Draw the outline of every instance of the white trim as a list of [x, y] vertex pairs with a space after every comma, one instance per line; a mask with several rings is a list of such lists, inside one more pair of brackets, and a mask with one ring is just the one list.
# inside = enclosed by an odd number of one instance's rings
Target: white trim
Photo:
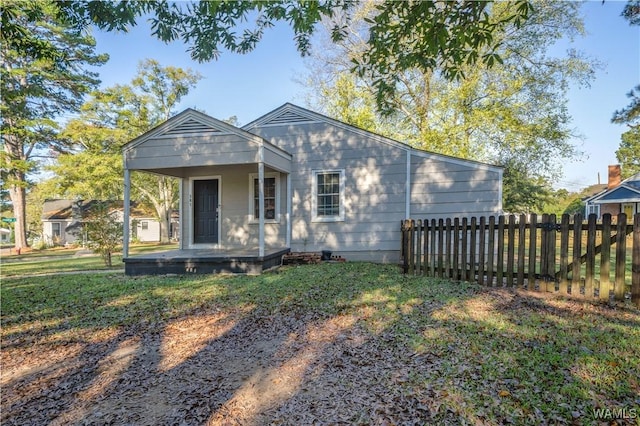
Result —
[[129, 252], [130, 224], [130, 173], [129, 169], [125, 168], [124, 171], [124, 184], [123, 227], [123, 258], [128, 258]]
[[[312, 170], [312, 222], [341, 222], [345, 220], [345, 169], [322, 169], [320, 170]], [[317, 210], [318, 207], [317, 202], [317, 176], [320, 174], [326, 174], [330, 173], [340, 173], [339, 194], [339, 216], [317, 216]]]
[[259, 161], [258, 165], [259, 183], [259, 248], [259, 256], [263, 258], [265, 251], [265, 220], [264, 197], [264, 179], [265, 175], [264, 158], [264, 146], [260, 144], [259, 149]]
[[[280, 208], [280, 172], [269, 172], [264, 174], [264, 178], [275, 178], [275, 219], [265, 219], [265, 223], [280, 223], [281, 219]], [[249, 173], [249, 192], [248, 196], [249, 200], [249, 205], [248, 224], [258, 224], [259, 220], [254, 217], [255, 206], [254, 203], [254, 180], [259, 178], [259, 173]]]
[[289, 248], [291, 247], [292, 230], [292, 225], [291, 221], [292, 217], [292, 191], [291, 184], [292, 180], [291, 177], [291, 173], [286, 174], [286, 191], [287, 189], [286, 196], [287, 207], [286, 216], [286, 234], [285, 239], [286, 247]]
[[179, 218], [178, 222], [179, 226], [179, 247], [181, 250], [185, 248], [185, 239], [183, 235], [184, 227], [183, 223], [184, 219], [184, 197], [183, 199], [184, 193], [183, 189], [184, 185], [184, 178], [179, 178], [179, 208], [178, 206], [179, 214]]
[[407, 151], [406, 166], [406, 171], [405, 194], [405, 218], [407, 219], [411, 218], [411, 151]]
[[[189, 194], [189, 204], [188, 209], [189, 213], [186, 218], [184, 218], [187, 225], [188, 236], [187, 241], [189, 249], [206, 248], [220, 249], [223, 248], [222, 241], [221, 227], [222, 221], [222, 175], [212, 175], [210, 176], [203, 176], [189, 177], [189, 186], [188, 190]], [[194, 224], [193, 220], [194, 216], [193, 202], [194, 184], [195, 180], [218, 180], [218, 244], [198, 244], [194, 243], [194, 236], [193, 230]]]

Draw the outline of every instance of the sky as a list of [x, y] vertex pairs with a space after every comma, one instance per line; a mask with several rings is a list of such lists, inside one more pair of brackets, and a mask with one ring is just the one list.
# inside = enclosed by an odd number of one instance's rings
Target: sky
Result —
[[[189, 107], [196, 108], [218, 119], [225, 119], [236, 116], [240, 124], [245, 124], [289, 101], [305, 107], [305, 89], [299, 81], [307, 72], [304, 62], [296, 48], [292, 32], [287, 25], [280, 25], [267, 31], [255, 50], [245, 55], [224, 52], [219, 59], [205, 63], [199, 63], [191, 59], [186, 45], [179, 41], [166, 44], [151, 36], [149, 26], [142, 22], [127, 33], [111, 33], [95, 31], [98, 52], [110, 54], [109, 62], [98, 69], [103, 87], [129, 83], [136, 73], [138, 61], [148, 58], [156, 59], [164, 66], [176, 66], [197, 71], [204, 77], [179, 104], [178, 111]], [[589, 87], [572, 87], [569, 92], [568, 110], [573, 119], [571, 127], [583, 138], [572, 141], [585, 155], [579, 160], [566, 163], [563, 168], [564, 176], [553, 186], [575, 191], [598, 182], [598, 173], [602, 183], [606, 183], [608, 165], [617, 163], [615, 153], [626, 126], [611, 123], [612, 113], [630, 104], [630, 99], [625, 95], [640, 82], [640, 26], [631, 26], [620, 14], [626, 2], [609, 0], [587, 1], [582, 8], [587, 35], [574, 41], [571, 47], [562, 42], [557, 48], [572, 47], [601, 62], [605, 66], [597, 72]]]

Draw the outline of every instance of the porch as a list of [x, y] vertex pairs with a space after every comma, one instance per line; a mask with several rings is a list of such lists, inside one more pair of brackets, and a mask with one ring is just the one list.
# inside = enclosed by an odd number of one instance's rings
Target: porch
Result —
[[[156, 274], [215, 273], [222, 272], [255, 274], [281, 263], [282, 256], [289, 251], [291, 238], [291, 183], [292, 155], [257, 136], [193, 110], [187, 110], [132, 141], [123, 148], [125, 194], [123, 255], [126, 275]], [[178, 179], [179, 195], [180, 239], [179, 250], [130, 257], [128, 250], [130, 221], [129, 202], [131, 194], [131, 171], [144, 172]]]
[[283, 255], [290, 253], [290, 248], [266, 248], [263, 256], [259, 255], [259, 248], [255, 248], [213, 249], [180, 249], [162, 252], [143, 254], [124, 258], [126, 275], [198, 274], [223, 273], [238, 273], [256, 275], [265, 270], [281, 265]]

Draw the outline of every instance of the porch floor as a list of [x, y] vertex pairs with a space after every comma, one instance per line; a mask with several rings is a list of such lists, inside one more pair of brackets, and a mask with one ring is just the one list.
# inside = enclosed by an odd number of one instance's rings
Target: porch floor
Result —
[[230, 273], [260, 274], [264, 270], [280, 265], [282, 261], [282, 256], [291, 250], [287, 248], [265, 248], [265, 255], [260, 257], [258, 248], [233, 248], [231, 249], [197, 249], [175, 250], [153, 253], [147, 253], [130, 257], [123, 259], [126, 275], [193, 274]]

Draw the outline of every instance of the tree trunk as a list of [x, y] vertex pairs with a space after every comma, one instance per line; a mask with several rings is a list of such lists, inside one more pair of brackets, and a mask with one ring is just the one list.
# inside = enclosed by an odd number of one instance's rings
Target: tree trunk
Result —
[[[12, 185], [9, 189], [10, 198], [13, 206], [13, 211], [16, 221], [14, 224], [15, 246], [16, 249], [24, 248], [28, 247], [26, 224], [26, 192], [24, 187], [17, 185]], [[24, 176], [21, 176], [21, 180], [24, 181]]]

